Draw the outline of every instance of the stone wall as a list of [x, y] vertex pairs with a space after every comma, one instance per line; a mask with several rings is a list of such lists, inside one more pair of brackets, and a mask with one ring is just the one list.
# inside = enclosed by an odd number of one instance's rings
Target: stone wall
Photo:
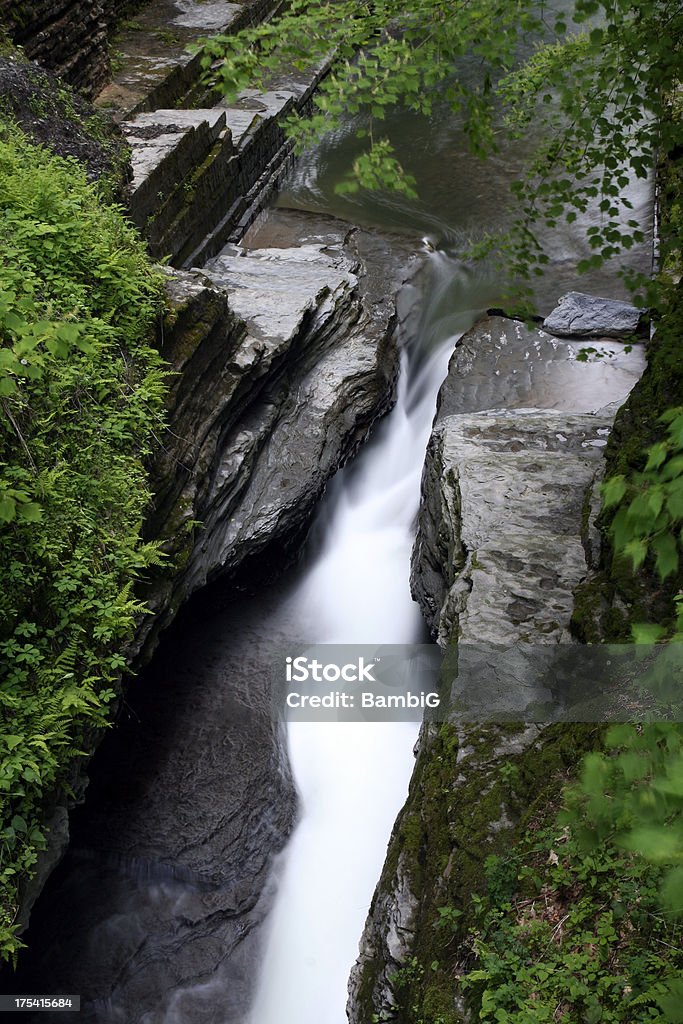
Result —
[[118, 3], [114, 0], [18, 0], [0, 0], [0, 23], [4, 26], [15, 43], [23, 47], [27, 56], [61, 76], [70, 84], [89, 95], [94, 95], [104, 84], [110, 75], [109, 36], [116, 21], [136, 7], [142, 6], [140, 2]]

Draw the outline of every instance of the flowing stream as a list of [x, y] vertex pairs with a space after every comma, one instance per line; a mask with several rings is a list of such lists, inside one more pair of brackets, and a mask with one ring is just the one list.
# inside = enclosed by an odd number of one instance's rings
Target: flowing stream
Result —
[[[417, 723], [330, 723], [298, 722], [289, 725], [290, 758], [301, 797], [302, 817], [287, 852], [255, 1005], [250, 1019], [253, 1024], [343, 1024], [346, 984], [395, 817], [405, 797], [412, 768], [411, 748], [417, 736]], [[356, 463], [336, 479], [317, 519], [318, 555], [288, 602], [304, 636], [318, 643], [417, 643], [424, 639], [424, 626], [417, 606], [411, 601], [408, 576], [423, 456], [430, 431], [437, 391], [444, 377], [455, 336], [473, 317], [466, 312], [438, 318], [427, 315], [404, 357], [396, 406]], [[430, 289], [437, 312], [443, 287], [453, 288], [456, 269], [445, 255], [432, 255]], [[460, 268], [460, 280], [465, 294], [481, 289], [484, 281]]]
[[[444, 119], [436, 136], [433, 122], [402, 113], [389, 123], [389, 132], [401, 158], [417, 173], [421, 201], [411, 202], [392, 195], [336, 196], [333, 186], [347, 170], [359, 144], [350, 128], [324, 144], [301, 166], [279, 201], [280, 207], [326, 212], [357, 223], [419, 237], [429, 251], [404, 336], [404, 349], [397, 405], [355, 464], [336, 478], [319, 514], [314, 534], [318, 549], [313, 564], [289, 600], [306, 638], [327, 643], [418, 643], [425, 630], [410, 596], [408, 575], [423, 458], [435, 410], [436, 397], [456, 341], [485, 308], [504, 300], [491, 268], [468, 269], [454, 254], [481, 232], [503, 227], [510, 180], [523, 168], [524, 152], [510, 148], [485, 167], [465, 150], [457, 124]], [[287, 852], [256, 999], [248, 1024], [344, 1024], [347, 980], [395, 815], [403, 801], [413, 764], [408, 751], [417, 729], [406, 724], [367, 725], [290, 723], [290, 758], [302, 801], [303, 815]], [[562, 292], [576, 286], [575, 265], [583, 254], [585, 231], [597, 214], [590, 210], [580, 222], [546, 239], [552, 262], [535, 294], [541, 310], [548, 311]], [[582, 287], [614, 296], [624, 295], [611, 270], [591, 277]], [[650, 185], [632, 182], [631, 198], [646, 225], [651, 198]], [[265, 246], [278, 224], [277, 210], [253, 236]], [[642, 267], [643, 248], [631, 258]]]

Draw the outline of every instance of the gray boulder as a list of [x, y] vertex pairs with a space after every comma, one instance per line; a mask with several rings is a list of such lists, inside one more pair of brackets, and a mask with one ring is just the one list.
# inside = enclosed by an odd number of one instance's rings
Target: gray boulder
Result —
[[544, 329], [552, 334], [570, 337], [605, 337], [622, 338], [636, 333], [645, 311], [625, 302], [572, 291], [561, 297], [557, 306], [544, 321]]

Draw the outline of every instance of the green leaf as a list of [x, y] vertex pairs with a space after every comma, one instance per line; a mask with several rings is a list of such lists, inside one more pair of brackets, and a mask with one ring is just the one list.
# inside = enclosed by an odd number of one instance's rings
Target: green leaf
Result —
[[678, 522], [683, 521], [683, 475], [672, 481], [667, 487], [666, 508], [674, 522]]
[[676, 867], [667, 872], [660, 888], [661, 897], [666, 907], [671, 911], [677, 914], [683, 914], [683, 867]]
[[0, 736], [0, 739], [10, 751], [14, 749], [24, 741], [24, 735], [19, 735], [9, 734]]
[[15, 313], [10, 311], [4, 315], [4, 326], [9, 332], [17, 333], [26, 327], [26, 321], [21, 318]]
[[666, 631], [664, 627], [658, 625], [641, 623], [632, 625], [632, 635], [634, 644], [655, 645], [664, 635]]
[[677, 572], [679, 564], [679, 558], [678, 547], [676, 539], [672, 534], [668, 533], [653, 538], [652, 546], [656, 556], [656, 568], [659, 575], [662, 580]]
[[643, 563], [647, 556], [648, 546], [646, 541], [638, 538], [629, 541], [624, 546], [623, 553], [631, 559], [634, 570], [637, 570]]
[[646, 471], [652, 469], [659, 468], [666, 459], [668, 455], [668, 445], [663, 442], [659, 442], [650, 448], [647, 462], [645, 467]]
[[626, 481], [624, 475], [617, 475], [606, 480], [602, 487], [603, 502], [605, 507], [609, 508], [620, 503], [626, 493], [627, 487]]
[[13, 498], [7, 495], [0, 495], [0, 521], [7, 523], [12, 521], [15, 519], [16, 511], [16, 503]]
[[62, 340], [70, 344], [75, 344], [79, 339], [82, 329], [78, 324], [72, 323], [61, 323], [57, 329], [57, 337]]
[[20, 370], [20, 365], [12, 349], [0, 348], [0, 369], [9, 369], [15, 372], [19, 368]]
[[683, 1024], [683, 980], [679, 979], [674, 979], [665, 981], [667, 992], [656, 995], [656, 1002], [664, 1014], [667, 1024]]
[[654, 825], [637, 827], [621, 838], [622, 844], [628, 849], [656, 864], [665, 864], [679, 861], [683, 859], [683, 846], [681, 842], [681, 836], [675, 831], [666, 825]]
[[37, 502], [29, 502], [20, 505], [18, 508], [18, 517], [27, 522], [36, 523], [40, 521], [42, 517], [42, 508]]

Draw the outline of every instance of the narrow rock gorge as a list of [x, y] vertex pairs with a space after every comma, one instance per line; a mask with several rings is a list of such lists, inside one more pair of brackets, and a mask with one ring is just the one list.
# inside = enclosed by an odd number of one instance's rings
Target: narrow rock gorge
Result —
[[[548, 724], [537, 716], [533, 686], [524, 705], [515, 688], [526, 672], [523, 650], [624, 638], [636, 599], [613, 574], [607, 528], [599, 515], [601, 482], [652, 427], [642, 406], [662, 407], [680, 395], [680, 362], [666, 324], [649, 338], [648, 312], [631, 304], [610, 268], [599, 268], [579, 284], [576, 271], [595, 209], [539, 236], [552, 254], [533, 292], [536, 324], [509, 316], [499, 267], [463, 259], [464, 243], [506, 228], [508, 193], [525, 155], [511, 142], [487, 168], [466, 150], [461, 120], [392, 111], [386, 121], [401, 160], [420, 150], [420, 200], [337, 187], [357, 155], [353, 118], [296, 164], [284, 122], [306, 112], [330, 65], [274, 73], [267, 85], [226, 100], [208, 84], [191, 44], [204, 35], [230, 34], [277, 14], [274, 0], [154, 0], [142, 5], [37, 3], [27, 17], [22, 4], [0, 0], [0, 21], [25, 53], [0, 57], [0, 85], [25, 132], [58, 154], [75, 156], [120, 201], [163, 269], [164, 306], [154, 339], [168, 367], [166, 412], [148, 466], [154, 498], [142, 532], [162, 553], [137, 590], [147, 609], [125, 653], [129, 671], [117, 694], [116, 727], [93, 739], [64, 788], [44, 801], [49, 843], [23, 892], [19, 920], [28, 948], [1, 980], [5, 990], [80, 992], [83, 1021], [107, 1024], [341, 1024], [349, 968], [347, 1016], [351, 1024], [469, 1024], [479, 1019], [459, 980], [472, 963], [473, 896], [482, 889], [487, 858], [514, 847], [536, 808], [557, 804], [560, 787], [601, 734], [597, 724]], [[476, 646], [506, 651], [497, 705], [484, 720], [416, 723], [371, 742], [357, 734], [297, 732], [272, 713], [272, 677], [286, 644], [359, 643], [368, 629], [379, 643], [437, 643], [456, 673]], [[652, 181], [643, 177], [625, 189], [643, 239], [624, 256], [625, 271], [650, 270]], [[353, 887], [362, 859], [379, 866], [387, 851], [374, 894]], [[339, 907], [367, 920], [350, 941], [334, 915]], [[446, 906], [458, 919], [446, 936], [438, 923]], [[314, 899], [299, 899], [292, 875], [303, 877]], [[329, 904], [314, 895], [321, 880], [334, 897]], [[66, 93], [62, 78], [95, 101]]]

